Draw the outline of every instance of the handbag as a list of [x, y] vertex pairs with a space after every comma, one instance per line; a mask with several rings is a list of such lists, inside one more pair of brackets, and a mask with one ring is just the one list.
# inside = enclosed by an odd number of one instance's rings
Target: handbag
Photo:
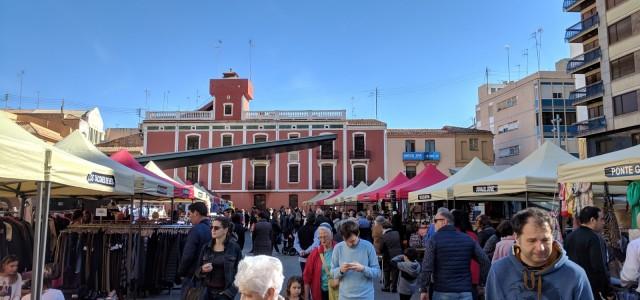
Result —
[[328, 277], [328, 288], [329, 300], [338, 300], [339, 298], [339, 286], [340, 282], [338, 279], [334, 279], [327, 264], [326, 263], [325, 258], [323, 253], [321, 253], [320, 256], [323, 266]]
[[202, 284], [200, 280], [196, 281], [195, 274], [192, 280], [192, 286], [188, 288], [183, 300], [200, 300], [205, 299], [206, 293], [206, 287]]

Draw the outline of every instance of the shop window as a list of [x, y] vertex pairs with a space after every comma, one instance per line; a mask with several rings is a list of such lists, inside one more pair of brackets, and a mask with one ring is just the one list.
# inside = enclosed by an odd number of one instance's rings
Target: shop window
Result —
[[638, 111], [638, 102], [637, 91], [633, 91], [631, 92], [613, 97], [614, 113], [616, 116], [628, 113]]
[[615, 60], [611, 61], [611, 76], [612, 80], [614, 80], [630, 74], [634, 73], [635, 71], [634, 52], [629, 54]]

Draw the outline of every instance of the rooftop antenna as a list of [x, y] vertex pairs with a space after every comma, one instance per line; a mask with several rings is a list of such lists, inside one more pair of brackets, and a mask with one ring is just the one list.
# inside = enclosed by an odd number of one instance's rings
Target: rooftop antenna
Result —
[[21, 109], [22, 99], [23, 80], [23, 79], [25, 72], [26, 71], [22, 70], [18, 73], [19, 79], [20, 77], [19, 95], [19, 104], [18, 109]]
[[355, 118], [356, 116], [355, 109], [356, 111], [355, 102], [355, 98], [353, 96], [349, 99], [351, 100], [352, 110], [352, 118], [356, 119]]
[[508, 84], [511, 81], [510, 78], [510, 46], [508, 43], [506, 46], [505, 44], [505, 48], [507, 52], [507, 56], [508, 74]]
[[378, 99], [381, 94], [377, 86], [374, 91], [370, 92], [369, 96], [371, 97], [375, 97], [375, 119], [378, 120]]
[[252, 53], [253, 43], [251, 39], [249, 41], [249, 80], [253, 79], [252, 78]]
[[538, 72], [540, 72], [541, 49], [541, 41], [543, 29], [539, 27], [539, 29], [531, 34], [531, 39], [535, 39], [536, 51], [537, 62]]
[[150, 93], [148, 89], [146, 89], [144, 90], [145, 94], [145, 105], [147, 112], [149, 109], [149, 99]]
[[524, 49], [522, 55], [525, 56], [526, 63], [525, 68], [525, 76], [528, 75], [528, 70], [529, 62], [528, 57], [529, 59], [528, 49]]
[[222, 42], [223, 44], [222, 40], [218, 40], [217, 43], [217, 45], [213, 48], [217, 49], [215, 55], [216, 55], [214, 68], [217, 70], [218, 70], [220, 59], [221, 61], [221, 58]]

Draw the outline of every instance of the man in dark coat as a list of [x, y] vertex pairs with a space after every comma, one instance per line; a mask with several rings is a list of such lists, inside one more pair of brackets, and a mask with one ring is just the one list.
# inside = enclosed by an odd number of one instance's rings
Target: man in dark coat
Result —
[[598, 207], [586, 206], [579, 213], [579, 219], [581, 226], [569, 234], [564, 241], [564, 247], [570, 260], [581, 266], [585, 271], [589, 280], [594, 299], [611, 298], [615, 297], [614, 293], [610, 284], [610, 277], [607, 264], [606, 247], [603, 238], [599, 235], [605, 226], [604, 217], [602, 212]]
[[255, 225], [253, 233], [254, 244], [253, 247], [253, 253], [256, 255], [272, 255], [273, 241], [274, 236], [272, 224], [269, 220], [269, 213], [265, 211], [261, 211], [258, 216], [258, 221]]
[[383, 229], [383, 233], [379, 251], [383, 257], [383, 266], [384, 286], [382, 289], [383, 292], [396, 292], [398, 277], [398, 269], [391, 264], [391, 259], [399, 255], [403, 254], [403, 251], [399, 232], [393, 228], [393, 226], [390, 222], [386, 221], [382, 225]]
[[183, 251], [178, 270], [178, 275], [183, 278], [182, 287], [182, 296], [184, 297], [188, 289], [193, 286], [192, 278], [196, 270], [199, 266], [197, 261], [201, 250], [205, 244], [209, 244], [212, 238], [211, 231], [211, 221], [208, 215], [208, 211], [206, 205], [200, 201], [189, 205], [189, 217], [193, 226], [189, 231]]

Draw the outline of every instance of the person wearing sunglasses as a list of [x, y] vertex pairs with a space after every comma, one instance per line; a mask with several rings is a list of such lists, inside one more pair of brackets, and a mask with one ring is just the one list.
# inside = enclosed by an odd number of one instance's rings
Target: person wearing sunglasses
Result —
[[218, 217], [213, 220], [211, 232], [212, 241], [202, 248], [199, 261], [201, 267], [197, 270], [195, 275], [206, 288], [206, 299], [215, 300], [219, 300], [234, 299], [238, 291], [237, 287], [233, 284], [237, 273], [239, 262], [243, 259], [243, 255], [239, 245], [232, 239], [233, 229], [233, 224], [229, 218], [225, 217]]

